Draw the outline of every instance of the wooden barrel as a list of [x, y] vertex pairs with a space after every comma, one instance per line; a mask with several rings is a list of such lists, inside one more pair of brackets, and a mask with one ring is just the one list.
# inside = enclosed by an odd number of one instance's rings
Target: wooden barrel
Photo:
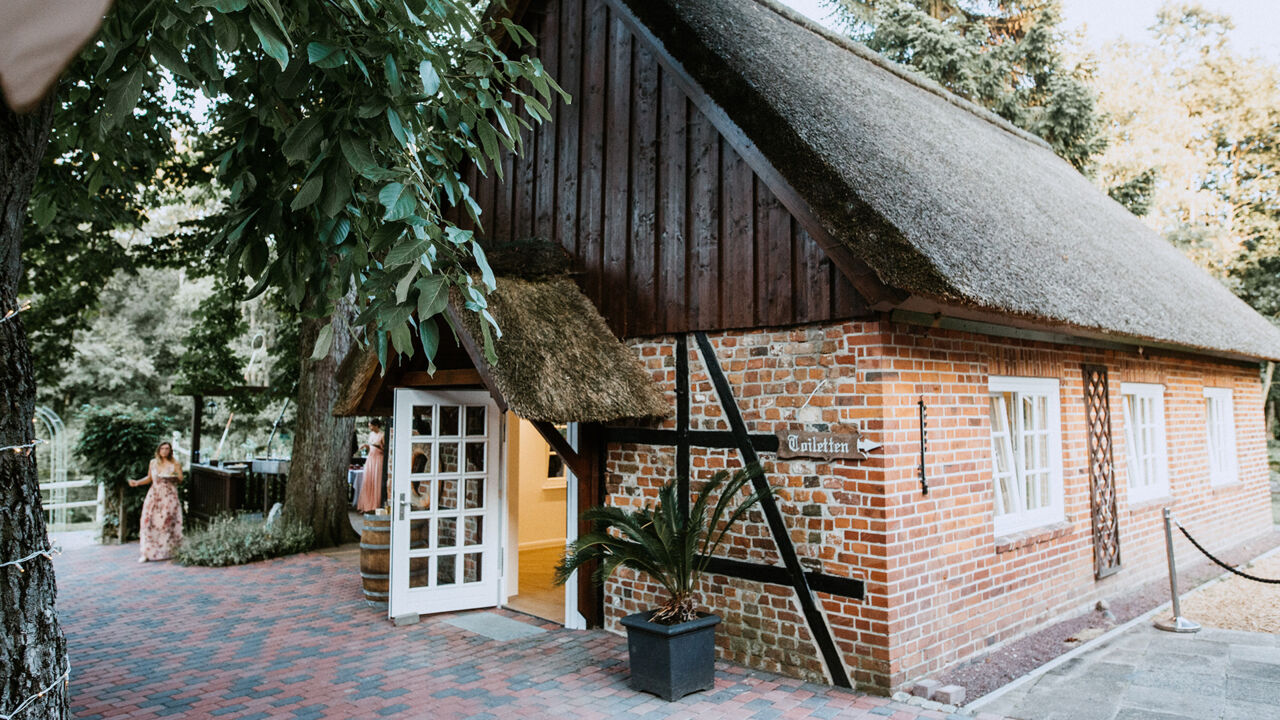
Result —
[[364, 516], [360, 546], [361, 550], [360, 558], [362, 584], [367, 604], [372, 607], [386, 608], [389, 598], [390, 529], [391, 521], [390, 515], [379, 515], [367, 512]]

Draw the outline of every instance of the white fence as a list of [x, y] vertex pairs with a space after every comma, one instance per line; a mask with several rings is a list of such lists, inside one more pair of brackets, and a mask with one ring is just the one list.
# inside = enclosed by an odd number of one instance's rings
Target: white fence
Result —
[[90, 507], [95, 508], [94, 521], [99, 527], [103, 523], [105, 492], [101, 485], [97, 486], [96, 500], [68, 501], [68, 489], [95, 486], [94, 481], [86, 477], [77, 480], [42, 483], [40, 489], [48, 492], [47, 499], [41, 502], [46, 515], [46, 522], [51, 530], [65, 529], [68, 525], [68, 511], [75, 508]]

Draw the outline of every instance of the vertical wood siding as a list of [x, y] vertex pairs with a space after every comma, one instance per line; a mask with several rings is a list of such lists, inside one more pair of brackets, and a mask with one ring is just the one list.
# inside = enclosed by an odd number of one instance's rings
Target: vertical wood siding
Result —
[[539, 236], [559, 242], [573, 257], [578, 282], [620, 337], [632, 337], [684, 331], [794, 325], [867, 316], [865, 304], [816, 243], [696, 106], [640, 39], [635, 37], [601, 0], [544, 0], [532, 3], [523, 23], [538, 40], [537, 54], [548, 71], [574, 99], [571, 104], [553, 104], [554, 121], [524, 131], [524, 155], [503, 157], [502, 180], [470, 168], [463, 174], [482, 210], [481, 236], [490, 245]]

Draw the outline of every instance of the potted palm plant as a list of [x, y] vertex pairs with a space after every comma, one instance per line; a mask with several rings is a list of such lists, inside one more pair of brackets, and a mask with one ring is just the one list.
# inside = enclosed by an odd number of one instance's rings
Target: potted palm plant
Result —
[[658, 695], [670, 701], [714, 686], [715, 628], [721, 618], [697, 609], [696, 590], [713, 554], [728, 533], [761, 498], [760, 492], [752, 492], [735, 507], [734, 502], [745, 485], [760, 473], [758, 466], [731, 474], [720, 470], [703, 486], [686, 514], [680, 510], [675, 479], [661, 487], [657, 506], [630, 511], [614, 507], [597, 507], [584, 512], [582, 517], [594, 524], [594, 529], [571, 543], [557, 568], [556, 581], [563, 584], [572, 572], [590, 563], [599, 563], [593, 580], [602, 585], [620, 566], [644, 573], [664, 587], [670, 596], [662, 606], [625, 617], [620, 621], [627, 629], [632, 688]]

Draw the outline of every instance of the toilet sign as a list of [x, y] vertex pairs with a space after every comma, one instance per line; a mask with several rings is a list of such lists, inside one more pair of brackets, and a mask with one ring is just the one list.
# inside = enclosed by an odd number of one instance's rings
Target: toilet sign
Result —
[[777, 434], [779, 444], [778, 459], [806, 458], [826, 460], [844, 459], [855, 460], [866, 460], [866, 452], [880, 446], [864, 440], [857, 431], [838, 433], [825, 433], [794, 430], [779, 430]]

